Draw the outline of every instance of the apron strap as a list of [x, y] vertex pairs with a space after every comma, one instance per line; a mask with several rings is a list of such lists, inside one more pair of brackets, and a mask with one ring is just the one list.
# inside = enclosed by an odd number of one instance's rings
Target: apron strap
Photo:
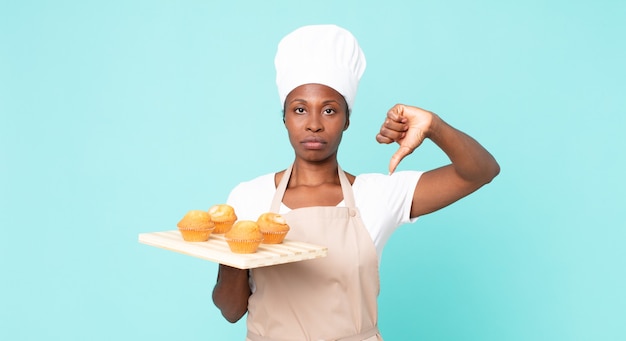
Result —
[[293, 166], [291, 163], [290, 165], [285, 171], [276, 189], [272, 202], [270, 209], [270, 212], [279, 213], [280, 211], [280, 206], [290, 178]]
[[346, 207], [350, 208], [354, 208], [356, 207], [354, 198], [352, 188], [348, 179], [344, 172], [338, 164], [338, 170], [340, 183], [342, 188], [343, 196], [344, 203]]
[[[280, 209], [280, 205], [288, 184], [293, 168], [293, 164], [291, 164], [285, 171], [276, 189], [270, 208], [270, 212], [278, 213]], [[351, 208], [355, 208], [355, 202], [353, 194], [352, 188], [347, 177], [344, 172], [338, 164], [338, 173], [343, 195], [343, 199], [346, 207]]]

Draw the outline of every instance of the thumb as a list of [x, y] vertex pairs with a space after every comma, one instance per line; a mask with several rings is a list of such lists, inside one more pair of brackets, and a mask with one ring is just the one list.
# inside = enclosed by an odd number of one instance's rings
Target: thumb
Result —
[[398, 165], [407, 155], [411, 154], [413, 150], [411, 148], [404, 146], [401, 145], [397, 151], [392, 155], [389, 165], [389, 175], [391, 175], [396, 169]]

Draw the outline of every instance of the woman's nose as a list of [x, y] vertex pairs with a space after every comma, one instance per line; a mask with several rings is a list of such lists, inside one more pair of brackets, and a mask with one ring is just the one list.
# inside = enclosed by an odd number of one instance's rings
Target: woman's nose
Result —
[[315, 132], [319, 132], [323, 130], [323, 125], [318, 115], [310, 115], [308, 121], [307, 119], [307, 124], [306, 128], [308, 131]]

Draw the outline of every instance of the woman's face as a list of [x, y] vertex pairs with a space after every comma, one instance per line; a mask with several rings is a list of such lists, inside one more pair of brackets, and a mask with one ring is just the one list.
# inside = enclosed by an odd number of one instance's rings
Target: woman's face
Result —
[[290, 141], [297, 157], [307, 161], [314, 162], [326, 161], [330, 158], [336, 158], [337, 151], [342, 138], [343, 131], [348, 128], [349, 122], [346, 102], [343, 96], [333, 89], [327, 86], [319, 84], [305, 84], [294, 89], [287, 97], [285, 101], [285, 112], [284, 119]]

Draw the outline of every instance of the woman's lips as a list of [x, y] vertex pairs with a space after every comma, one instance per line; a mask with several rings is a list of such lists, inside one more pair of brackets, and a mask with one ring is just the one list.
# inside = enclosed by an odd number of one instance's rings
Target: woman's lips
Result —
[[326, 143], [327, 142], [318, 137], [309, 137], [301, 141], [301, 143], [304, 147], [305, 149], [314, 150], [322, 149]]

